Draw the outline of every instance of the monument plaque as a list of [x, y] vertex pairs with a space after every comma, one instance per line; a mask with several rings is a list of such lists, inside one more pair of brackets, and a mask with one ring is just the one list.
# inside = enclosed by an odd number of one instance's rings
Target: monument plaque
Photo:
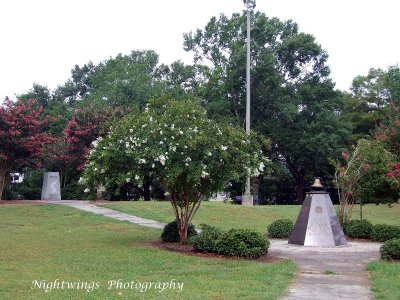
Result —
[[[328, 247], [332, 247], [347, 244], [343, 231], [341, 227], [331, 200], [327, 192], [314, 190], [306, 194], [306, 196], [293, 230], [289, 238], [289, 243], [307, 246]], [[318, 187], [322, 187], [322, 185], [318, 185]]]
[[57, 172], [46, 172], [44, 175], [42, 189], [41, 199], [44, 200], [61, 200], [60, 186], [60, 182], [59, 173]]

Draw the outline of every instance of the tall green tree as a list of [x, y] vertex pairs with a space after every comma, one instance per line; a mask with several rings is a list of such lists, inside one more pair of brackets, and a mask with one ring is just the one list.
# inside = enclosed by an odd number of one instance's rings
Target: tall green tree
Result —
[[201, 65], [186, 65], [180, 61], [176, 61], [169, 65], [161, 64], [157, 69], [156, 74], [157, 78], [163, 82], [165, 86], [164, 93], [175, 99], [184, 99], [193, 96], [198, 96], [204, 84], [205, 79], [203, 75], [204, 73], [205, 67]]
[[[252, 79], [251, 84], [252, 98], [251, 111], [252, 127], [271, 138], [275, 159], [285, 162], [296, 183], [297, 201], [302, 203], [307, 177], [329, 173], [329, 158], [338, 154], [341, 146], [346, 144], [350, 126], [342, 120], [340, 95], [334, 89], [334, 84], [329, 78], [330, 69], [326, 66], [327, 54], [310, 34], [299, 32], [297, 24], [292, 21], [281, 21], [276, 18], [269, 18], [261, 12], [255, 12], [252, 18], [251, 46], [252, 44], [251, 57]], [[202, 63], [207, 66], [205, 74], [207, 81], [202, 93], [211, 117], [244, 126], [245, 107], [246, 53], [245, 41], [246, 33], [246, 16], [234, 13], [231, 18], [223, 15], [211, 19], [204, 29], [184, 34], [184, 50], [193, 52], [196, 63]]]
[[386, 121], [390, 116], [393, 109], [393, 105], [397, 107], [400, 105], [400, 70], [398, 66], [390, 66], [387, 71], [380, 69], [371, 68], [367, 75], [359, 75], [354, 79], [349, 93], [344, 93], [343, 97], [344, 107], [343, 113], [345, 118], [352, 123], [353, 127], [352, 134], [352, 143], [356, 144], [359, 139], [371, 137], [376, 127], [386, 123]]
[[34, 83], [31, 89], [27, 92], [23, 94], [17, 96], [17, 98], [21, 101], [26, 103], [30, 99], [35, 99], [39, 104], [45, 108], [46, 108], [49, 102], [52, 98], [52, 94], [50, 89], [46, 86], [38, 84], [39, 83]]
[[75, 106], [83, 100], [84, 104], [88, 102], [94, 103], [98, 106], [109, 106], [129, 108], [131, 110], [135, 108], [143, 108], [149, 99], [159, 96], [163, 94], [167, 94], [175, 98], [185, 98], [189, 95], [196, 95], [197, 91], [200, 87], [202, 82], [202, 77], [201, 66], [191, 65], [186, 65], [179, 61], [174, 62], [170, 65], [159, 64], [159, 56], [155, 51], [149, 50], [134, 50], [128, 55], [119, 54], [115, 57], [111, 57], [103, 61], [96, 65], [90, 62], [81, 67], [77, 65], [71, 70], [71, 77], [65, 84], [58, 87], [54, 92], [54, 99]]
[[97, 103], [97, 105], [107, 106], [128, 107], [143, 107], [146, 102], [151, 98], [161, 94], [164, 89], [163, 83], [157, 78], [158, 66], [158, 54], [150, 50], [134, 50], [128, 55], [119, 54], [115, 57], [111, 57], [103, 61], [96, 65], [90, 62], [81, 67], [76, 65], [71, 72], [71, 78], [64, 85], [60, 86], [55, 90], [54, 97], [58, 99], [73, 105], [79, 100], [84, 100]]

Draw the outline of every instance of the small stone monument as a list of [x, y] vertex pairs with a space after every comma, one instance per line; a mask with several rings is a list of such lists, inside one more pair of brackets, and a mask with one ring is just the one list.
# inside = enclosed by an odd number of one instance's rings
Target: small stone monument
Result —
[[307, 193], [303, 204], [294, 227], [289, 238], [289, 244], [294, 244], [307, 246], [326, 247], [332, 247], [344, 245], [348, 245], [341, 226], [337, 217], [335, 209], [330, 198], [329, 193], [325, 192], [319, 178], [317, 178], [311, 188], [311, 192]]
[[60, 181], [59, 172], [46, 172], [44, 175], [43, 182], [41, 198], [41, 200], [61, 200], [60, 183]]

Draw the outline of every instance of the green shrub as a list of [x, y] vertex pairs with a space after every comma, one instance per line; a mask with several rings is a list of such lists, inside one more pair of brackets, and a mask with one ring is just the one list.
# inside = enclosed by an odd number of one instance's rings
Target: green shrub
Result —
[[201, 252], [217, 252], [217, 246], [220, 239], [223, 233], [220, 229], [215, 227], [203, 224], [201, 225], [202, 231], [199, 235], [192, 238], [190, 242], [192, 243], [195, 250]]
[[400, 260], [400, 238], [395, 238], [397, 239], [392, 239], [387, 241], [381, 246], [380, 251], [382, 259]]
[[[172, 242], [172, 243], [180, 241], [177, 223], [178, 222], [174, 221], [169, 223], [164, 227], [161, 237], [162, 242]], [[190, 224], [187, 231], [187, 238], [189, 239], [192, 237], [197, 235], [197, 232], [192, 224]]]
[[294, 225], [293, 221], [289, 219], [280, 219], [271, 223], [268, 227], [268, 233], [270, 237], [275, 238], [288, 238], [290, 234], [293, 229]]
[[263, 237], [260, 233], [253, 230], [245, 229], [232, 229], [227, 232], [223, 233], [217, 243], [216, 247], [217, 253], [228, 256], [235, 256], [249, 258], [255, 258], [267, 253], [269, 245], [270, 244], [267, 238]]
[[364, 220], [350, 220], [345, 226], [345, 234], [350, 237], [357, 238], [370, 238], [372, 233], [373, 227], [373, 226], [370, 221]]
[[20, 196], [19, 198], [26, 200], [40, 200], [41, 198], [41, 194], [42, 190], [41, 187], [34, 187], [30, 186], [22, 185], [17, 191]]
[[94, 198], [91, 196], [95, 195], [95, 190], [94, 188], [92, 192], [86, 193], [84, 192], [85, 188], [85, 186], [81, 184], [80, 185], [77, 181], [73, 181], [66, 185], [67, 186], [61, 188], [61, 199], [70, 200], [76, 199], [79, 200], [91, 200]]
[[371, 237], [374, 240], [382, 242], [395, 238], [400, 238], [400, 226], [381, 224], [377, 224], [375, 225], [374, 225]]

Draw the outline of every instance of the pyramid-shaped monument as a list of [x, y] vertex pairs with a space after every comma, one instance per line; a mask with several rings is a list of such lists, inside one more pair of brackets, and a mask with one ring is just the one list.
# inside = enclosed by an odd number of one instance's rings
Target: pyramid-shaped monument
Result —
[[324, 191], [319, 179], [316, 179], [312, 187], [311, 192], [307, 193], [293, 230], [289, 238], [289, 244], [294, 244], [307, 246], [324, 247], [331, 247], [347, 245], [346, 239], [339, 221], [334, 207], [328, 193]]

